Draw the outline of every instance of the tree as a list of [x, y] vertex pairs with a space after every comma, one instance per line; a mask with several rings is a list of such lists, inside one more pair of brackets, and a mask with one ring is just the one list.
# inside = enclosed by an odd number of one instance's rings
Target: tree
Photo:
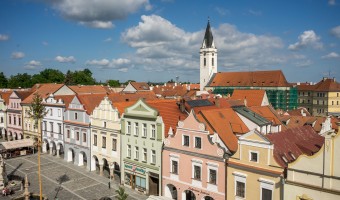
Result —
[[125, 189], [123, 187], [119, 187], [116, 191], [117, 194], [116, 199], [119, 200], [126, 200], [128, 196], [129, 195], [125, 193]]
[[8, 84], [8, 81], [3, 72], [1, 72], [0, 75], [0, 88], [6, 88]]
[[119, 81], [120, 80], [109, 80], [107, 81], [109, 86], [114, 87], [119, 87], [121, 85]]
[[72, 72], [69, 70], [68, 70], [65, 76], [64, 84], [65, 83], [67, 85], [74, 85], [73, 80], [73, 72]]
[[[41, 120], [47, 113], [45, 109], [45, 106], [43, 105], [41, 96], [37, 93], [35, 93], [28, 113], [29, 117], [33, 118], [35, 123], [35, 126], [38, 127], [38, 125], [39, 125]], [[42, 135], [41, 132], [41, 128], [37, 130], [40, 131], [38, 139], [38, 140], [36, 143], [37, 149], [38, 147], [38, 176], [39, 182], [40, 196], [40, 200], [42, 200], [42, 188], [41, 175], [40, 170], [41, 172], [40, 155], [41, 139]]]
[[32, 83], [34, 84], [39, 83], [62, 83], [65, 81], [65, 77], [63, 73], [61, 71], [54, 69], [46, 69], [37, 74], [33, 75], [32, 79]]
[[30, 75], [26, 73], [22, 74], [18, 73], [17, 75], [13, 76], [13, 75], [9, 78], [8, 83], [8, 87], [11, 88], [20, 88], [18, 87], [25, 88], [31, 88], [33, 86], [32, 79], [31, 75]]

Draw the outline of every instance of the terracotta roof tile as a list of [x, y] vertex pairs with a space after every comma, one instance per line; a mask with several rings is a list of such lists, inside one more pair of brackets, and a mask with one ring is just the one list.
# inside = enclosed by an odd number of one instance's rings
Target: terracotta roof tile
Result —
[[288, 129], [284, 131], [278, 133], [270, 134], [265, 136], [274, 144], [274, 157], [278, 164], [283, 167], [287, 167], [287, 163], [293, 162], [295, 160], [302, 154], [308, 155], [312, 155], [320, 150], [320, 149], [324, 143], [324, 137], [320, 136], [309, 126], [302, 126], [304, 127], [299, 127]]
[[22, 101], [23, 101], [31, 95], [33, 93], [30, 91], [14, 91], [18, 96], [21, 100]]
[[141, 98], [148, 100], [153, 100], [157, 99], [157, 98], [156, 94], [152, 91], [138, 91], [140, 92], [132, 93], [112, 93], [108, 95], [108, 99], [109, 98], [111, 102], [115, 102], [130, 101], [136, 101]]
[[1, 97], [4, 101], [6, 106], [7, 104], [8, 106], [9, 100], [9, 98], [13, 91], [6, 91], [4, 92], [0, 92]]
[[150, 90], [149, 85], [145, 82], [130, 82], [130, 83], [137, 91], [144, 90]]
[[236, 152], [238, 147], [238, 142], [237, 138], [235, 134], [243, 134], [249, 132], [249, 130], [247, 127], [232, 108], [222, 108], [224, 109], [204, 110], [200, 111], [199, 115], [201, 115], [202, 116], [197, 119], [201, 119], [205, 120], [201, 122], [205, 123], [208, 127], [209, 126], [211, 130], [213, 130], [214, 131], [210, 133], [216, 132], [220, 137], [231, 152]]
[[100, 102], [105, 98], [103, 97], [107, 95], [105, 94], [79, 94], [77, 95], [76, 95], [81, 103], [83, 104], [86, 110], [86, 113], [89, 115], [91, 115], [94, 108], [100, 104]]
[[42, 98], [46, 98], [47, 97], [51, 94], [52, 94], [61, 88], [65, 84], [60, 84], [49, 83], [45, 84], [37, 84], [31, 88], [34, 88], [34, 92], [23, 101], [21, 102], [24, 104], [29, 104], [31, 103], [33, 99], [35, 94], [39, 94]]
[[231, 100], [239, 100], [244, 101], [246, 98], [247, 106], [261, 106], [265, 94], [265, 90], [234, 90], [232, 96], [231, 95]]
[[221, 86], [252, 86], [256, 87], [256, 86], [260, 87], [264, 86], [271, 87], [277, 87], [281, 86], [283, 87], [287, 87], [291, 86], [287, 81], [284, 75], [281, 70], [277, 70], [273, 71], [264, 71], [242, 72], [222, 72], [216, 73], [209, 83], [208, 82], [208, 86], [212, 87]]
[[75, 96], [76, 95], [58, 95], [54, 96], [55, 97], [53, 98], [57, 100], [62, 99], [65, 105], [66, 109], [67, 109], [69, 105], [72, 101]]
[[275, 125], [281, 125], [282, 130], [285, 130], [285, 126], [281, 121], [276, 113], [274, 109], [271, 108], [271, 106], [251, 106], [253, 107], [249, 107], [249, 109], [265, 118], [270, 121]]
[[111, 92], [109, 88], [110, 87], [98, 85], [75, 85], [71, 86], [67, 86], [77, 94], [104, 94], [109, 93]]
[[298, 108], [293, 110], [287, 111], [288, 114], [294, 116], [303, 116], [302, 113], [303, 113], [307, 116], [311, 116], [311, 115], [306, 108], [302, 107], [300, 107]]

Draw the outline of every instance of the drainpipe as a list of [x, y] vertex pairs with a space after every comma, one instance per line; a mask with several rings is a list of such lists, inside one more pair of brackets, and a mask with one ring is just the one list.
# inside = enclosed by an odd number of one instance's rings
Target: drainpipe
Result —
[[323, 167], [322, 182], [322, 188], [324, 188], [324, 183], [325, 169], [325, 150], [326, 146], [325, 148], [326, 138], [324, 138], [323, 151]]

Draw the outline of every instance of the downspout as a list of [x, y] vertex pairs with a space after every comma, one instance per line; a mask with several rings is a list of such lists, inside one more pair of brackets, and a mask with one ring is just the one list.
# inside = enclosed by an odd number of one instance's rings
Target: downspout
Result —
[[326, 149], [325, 145], [326, 139], [324, 139], [323, 150], [323, 167], [322, 182], [322, 188], [324, 188], [324, 183], [325, 169], [325, 147]]

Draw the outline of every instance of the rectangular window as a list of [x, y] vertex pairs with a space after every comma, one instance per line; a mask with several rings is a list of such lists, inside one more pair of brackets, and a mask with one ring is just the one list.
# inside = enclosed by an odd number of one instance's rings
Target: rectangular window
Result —
[[21, 117], [18, 117], [18, 125], [21, 126]]
[[257, 162], [258, 162], [258, 153], [254, 152], [250, 152], [250, 161]]
[[135, 183], [137, 188], [140, 188], [145, 189], [146, 187], [146, 179], [138, 176], [136, 176], [136, 179]]
[[146, 137], [147, 137], [147, 124], [143, 123], [143, 135], [141, 136]]
[[189, 136], [185, 135], [183, 135], [183, 146], [189, 146]]
[[195, 137], [195, 148], [201, 149], [201, 138], [199, 137]]
[[127, 145], [127, 157], [130, 158], [131, 158], [131, 145]]
[[58, 133], [61, 134], [62, 128], [60, 123], [58, 123]]
[[156, 136], [156, 132], [155, 125], [151, 125], [151, 138], [155, 138]]
[[76, 140], [79, 141], [80, 134], [77, 130], [76, 135]]
[[214, 66], [214, 58], [212, 58], [212, 66]]
[[83, 142], [86, 143], [87, 138], [86, 137], [86, 133], [83, 133]]
[[112, 141], [112, 151], [116, 151], [117, 149], [117, 139], [113, 138]]
[[67, 130], [67, 138], [70, 138], [70, 130]]
[[267, 188], [262, 188], [262, 196], [261, 200], [272, 200], [272, 190], [266, 189]]
[[104, 136], [102, 136], [102, 148], [104, 148], [105, 150], [106, 146], [106, 137]]
[[199, 166], [194, 165], [194, 177], [193, 178], [197, 180], [201, 180], [201, 167]]
[[138, 136], [139, 132], [139, 127], [137, 122], [135, 122], [135, 130], [134, 135]]
[[106, 128], [106, 122], [103, 122], [103, 127]]
[[245, 196], [245, 183], [243, 182], [236, 181], [236, 196], [244, 198]]
[[143, 161], [146, 162], [147, 162], [147, 149], [145, 148], [143, 148]]
[[1, 117], [1, 123], [4, 123], [4, 119], [5, 118]]
[[128, 121], [127, 124], [127, 134], [131, 134], [131, 122]]
[[15, 126], [16, 124], [16, 117], [14, 115], [13, 120]]
[[47, 131], [47, 122], [45, 120], [43, 123], [43, 130]]
[[204, 66], [206, 66], [206, 58], [204, 58]]
[[11, 115], [9, 115], [9, 124], [11, 124]]
[[216, 179], [217, 175], [216, 170], [212, 169], [209, 169], [209, 183], [217, 185], [216, 184]]
[[155, 150], [151, 150], [151, 163], [154, 164], [156, 163], [156, 151]]
[[178, 174], [178, 162], [174, 160], [172, 160], [172, 173], [174, 174]]
[[76, 121], [78, 118], [78, 113], [75, 113], [74, 117]]
[[58, 109], [58, 117], [61, 117], [61, 109]]
[[53, 116], [53, 111], [51, 107], [50, 110], [50, 116]]
[[53, 133], [53, 122], [50, 122], [50, 132]]
[[97, 146], [97, 135], [94, 135], [94, 144], [92, 145]]
[[137, 147], [135, 147], [135, 159], [138, 160], [139, 158], [139, 148]]

